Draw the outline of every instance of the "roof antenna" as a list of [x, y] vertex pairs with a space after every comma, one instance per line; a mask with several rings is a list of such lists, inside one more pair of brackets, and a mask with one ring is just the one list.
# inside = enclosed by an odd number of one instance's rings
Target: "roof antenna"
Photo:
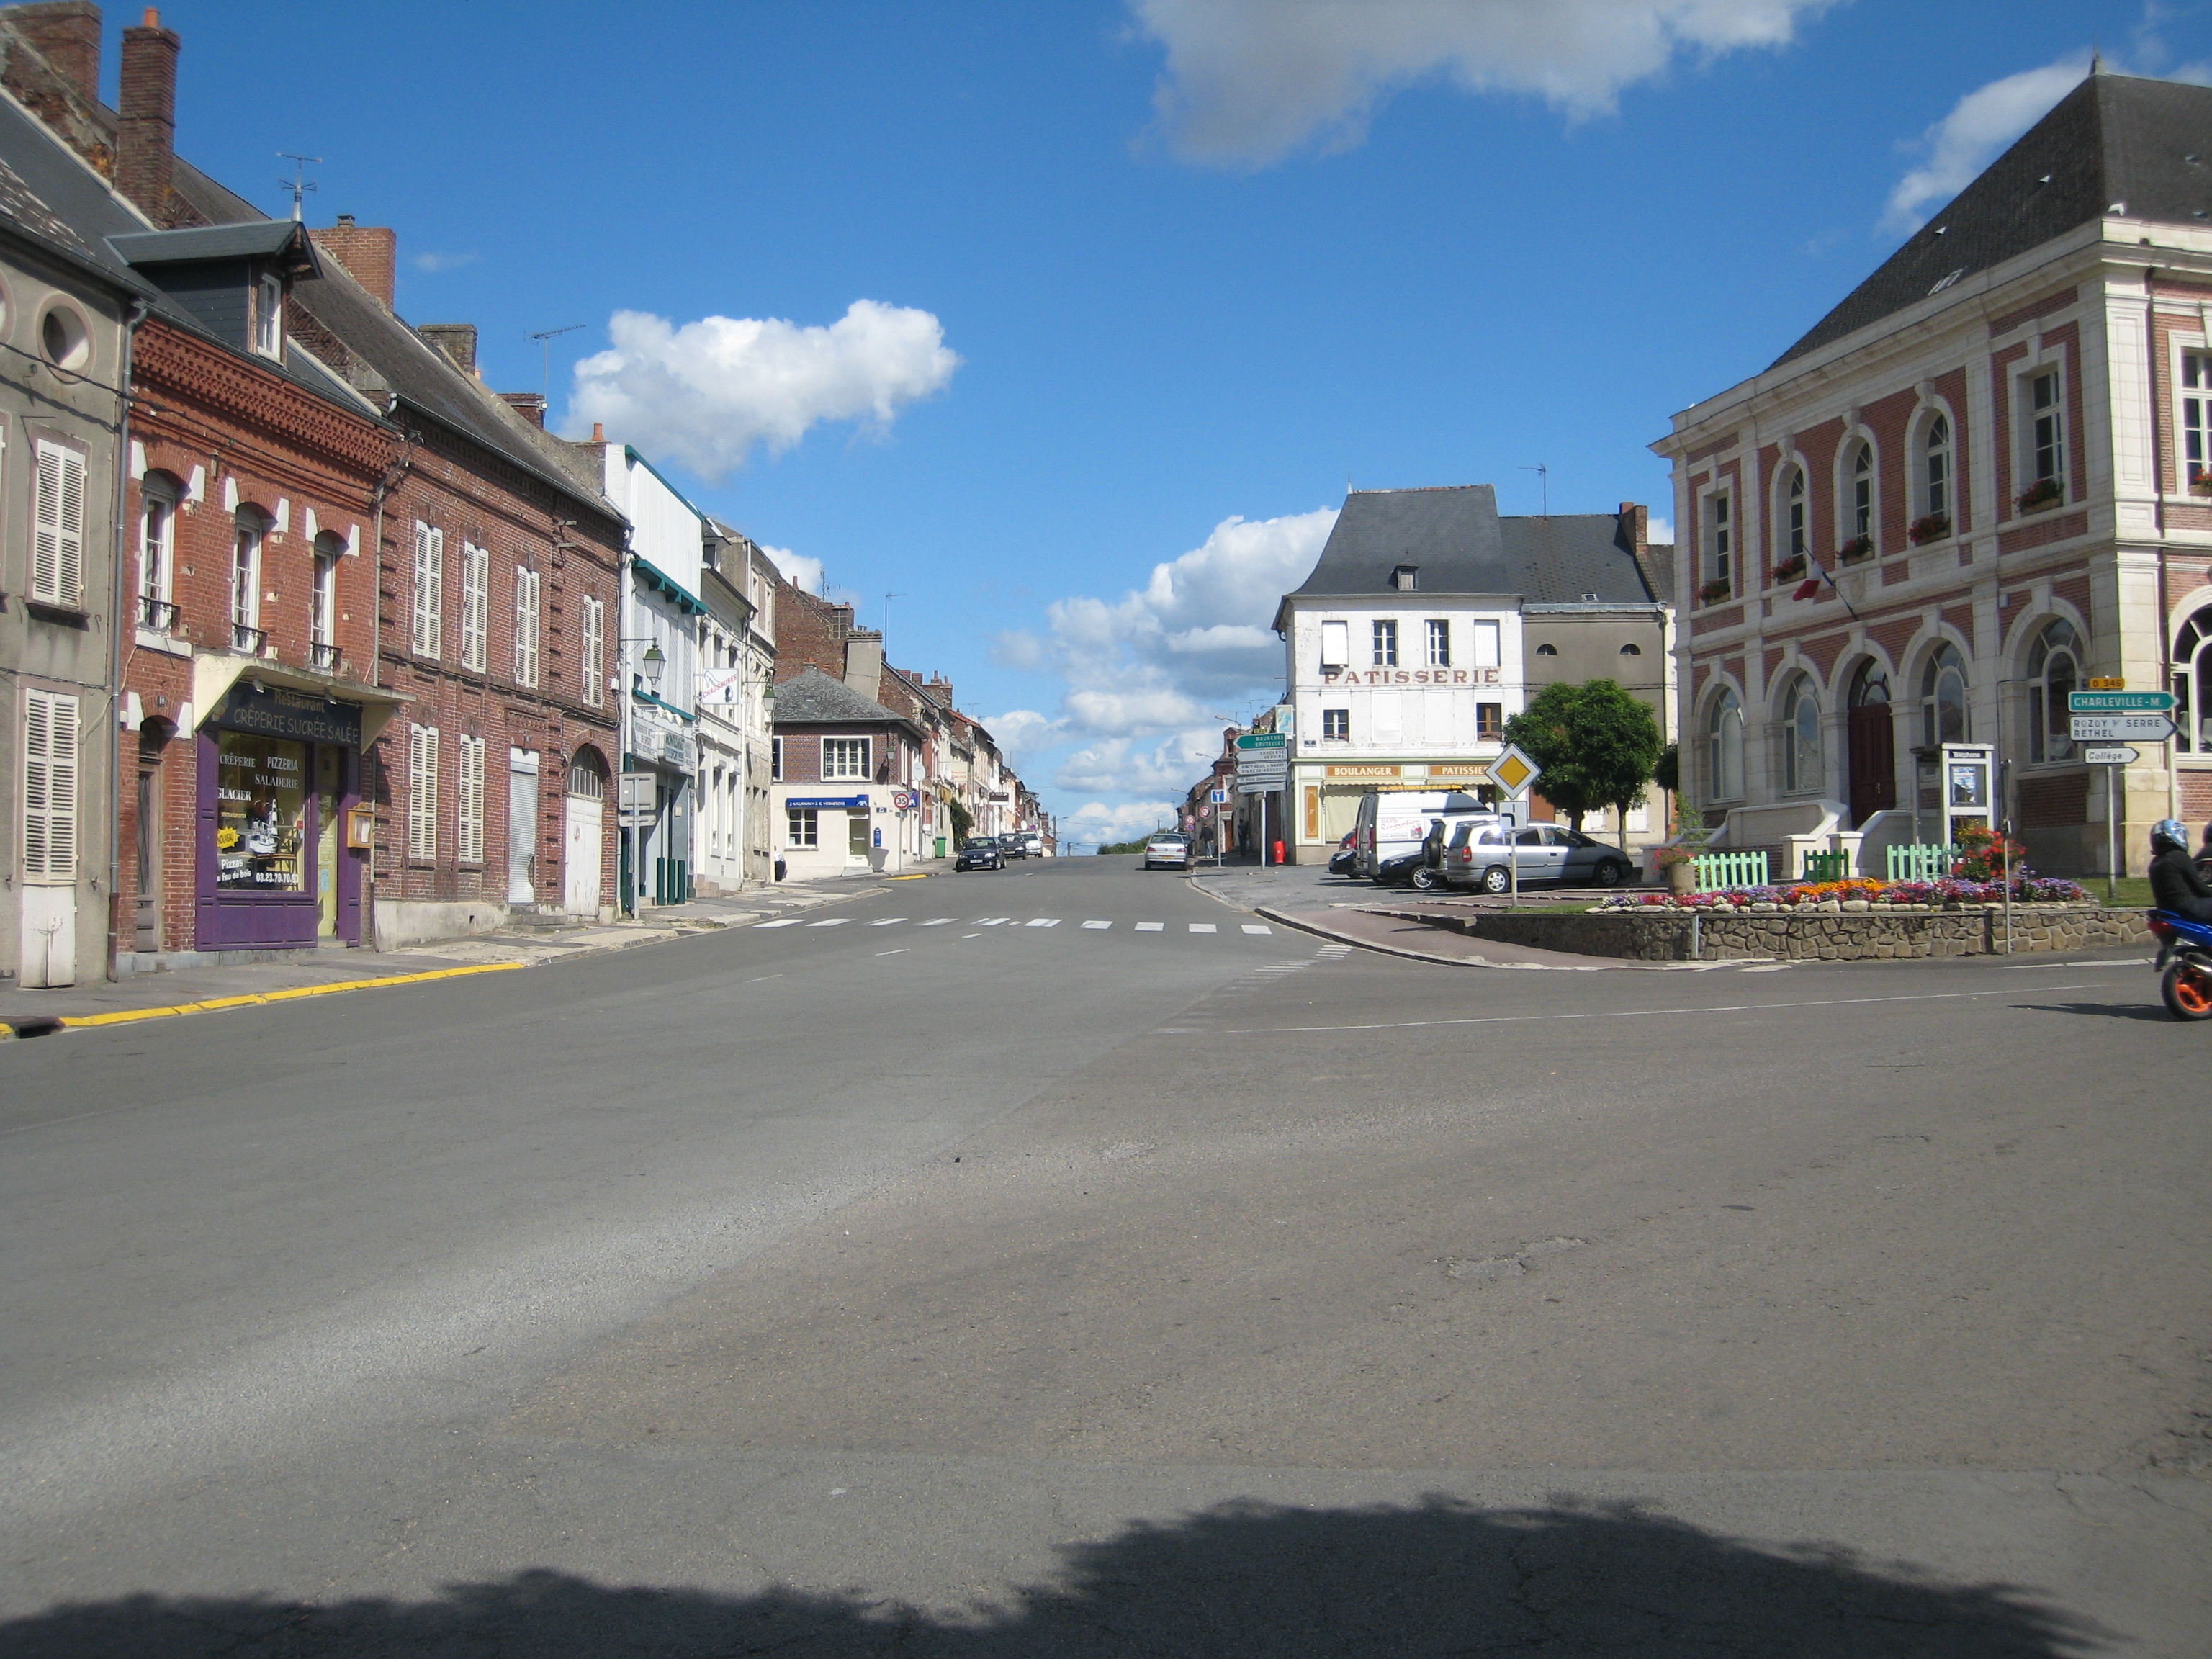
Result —
[[316, 182], [304, 180], [304, 166], [310, 163], [322, 165], [324, 158], [289, 152], [279, 152], [279, 159], [290, 159], [295, 162], [295, 178], [291, 180], [278, 179], [280, 187], [290, 191], [293, 198], [292, 218], [295, 222], [303, 222], [303, 202], [305, 194], [317, 191], [319, 187]]
[[1542, 515], [1548, 520], [1548, 469], [1545, 464], [1539, 463], [1532, 465], [1522, 465], [1516, 470], [1536, 471], [1539, 474], [1541, 489]]
[[543, 358], [542, 383], [541, 395], [550, 399], [550, 342], [553, 337], [584, 328], [586, 325], [575, 325], [540, 331], [532, 332], [528, 337], [541, 343]]

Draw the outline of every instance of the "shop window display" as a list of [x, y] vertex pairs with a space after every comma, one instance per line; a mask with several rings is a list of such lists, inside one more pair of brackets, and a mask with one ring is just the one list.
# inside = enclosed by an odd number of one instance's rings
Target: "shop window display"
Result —
[[300, 893], [307, 890], [302, 854], [308, 779], [307, 744], [249, 732], [222, 731], [217, 741], [217, 887], [222, 890]]

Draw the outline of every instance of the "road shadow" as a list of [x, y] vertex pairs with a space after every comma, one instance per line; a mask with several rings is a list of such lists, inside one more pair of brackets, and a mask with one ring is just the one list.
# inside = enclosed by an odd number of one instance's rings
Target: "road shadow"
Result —
[[740, 1596], [682, 1588], [610, 1586], [548, 1570], [451, 1586], [432, 1601], [357, 1600], [325, 1603], [143, 1595], [64, 1606], [0, 1626], [0, 1650], [17, 1659], [128, 1655], [136, 1659], [297, 1659], [301, 1656], [409, 1655], [410, 1659], [604, 1659], [604, 1656], [943, 1656], [962, 1659], [1058, 1659], [1061, 1656], [1331, 1656], [1335, 1659], [1539, 1653], [1570, 1659], [1711, 1659], [1711, 1656], [1771, 1656], [1776, 1659], [2024, 1659], [2083, 1654], [2102, 1645], [2103, 1632], [2012, 1584], [1946, 1583], [1903, 1565], [1873, 1563], [1832, 1544], [1764, 1549], [1631, 1506], [1594, 1506], [1558, 1496], [1542, 1508], [1496, 1510], [1435, 1497], [1414, 1505], [1320, 1510], [1232, 1503], [1171, 1522], [1138, 1522], [1108, 1540], [1069, 1546], [1053, 1583], [1019, 1590], [1010, 1601], [950, 1617], [865, 1595], [776, 1589]]
[[2169, 1025], [2181, 1024], [2160, 1004], [2105, 1004], [2077, 1001], [2055, 1004], [2023, 1004], [2016, 1006], [2031, 1011], [2057, 1012], [2078, 1016], [2142, 1021]]

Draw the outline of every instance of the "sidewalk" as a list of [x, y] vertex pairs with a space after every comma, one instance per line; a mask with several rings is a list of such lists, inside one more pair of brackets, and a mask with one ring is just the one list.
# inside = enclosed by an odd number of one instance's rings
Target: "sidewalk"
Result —
[[245, 1006], [465, 975], [517, 969], [618, 951], [850, 900], [884, 890], [884, 878], [777, 885], [729, 897], [693, 900], [683, 905], [648, 908], [636, 921], [605, 925], [525, 915], [495, 932], [384, 953], [348, 949], [322, 950], [295, 961], [250, 963], [131, 975], [114, 981], [90, 981], [54, 990], [0, 989], [0, 1040], [81, 1025], [98, 1025]]
[[1398, 910], [1340, 906], [1321, 910], [1281, 908], [1263, 905], [1256, 908], [1259, 915], [1288, 927], [1364, 949], [1438, 964], [1497, 969], [1599, 972], [1617, 969], [1665, 967], [1672, 965], [1604, 960], [1476, 938], [1438, 922], [1418, 918]]

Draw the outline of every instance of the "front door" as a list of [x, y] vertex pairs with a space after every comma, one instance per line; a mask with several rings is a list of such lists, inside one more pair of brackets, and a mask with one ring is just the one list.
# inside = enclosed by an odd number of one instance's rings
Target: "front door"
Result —
[[539, 758], [537, 752], [517, 748], [510, 750], [507, 818], [508, 903], [528, 906], [535, 902], [534, 872], [537, 832]]
[[1854, 827], [1863, 827], [1873, 813], [1897, 806], [1893, 720], [1891, 707], [1883, 702], [1850, 708], [1849, 712], [1847, 735], [1850, 805]]
[[603, 799], [571, 793], [565, 797], [564, 849], [564, 908], [572, 915], [595, 917], [599, 909], [602, 854]]
[[160, 915], [163, 883], [162, 862], [161, 781], [162, 738], [149, 725], [141, 730], [137, 804], [135, 951], [151, 953], [161, 951]]
[[870, 817], [866, 810], [848, 810], [848, 860], [864, 863], [867, 861], [869, 848]]

